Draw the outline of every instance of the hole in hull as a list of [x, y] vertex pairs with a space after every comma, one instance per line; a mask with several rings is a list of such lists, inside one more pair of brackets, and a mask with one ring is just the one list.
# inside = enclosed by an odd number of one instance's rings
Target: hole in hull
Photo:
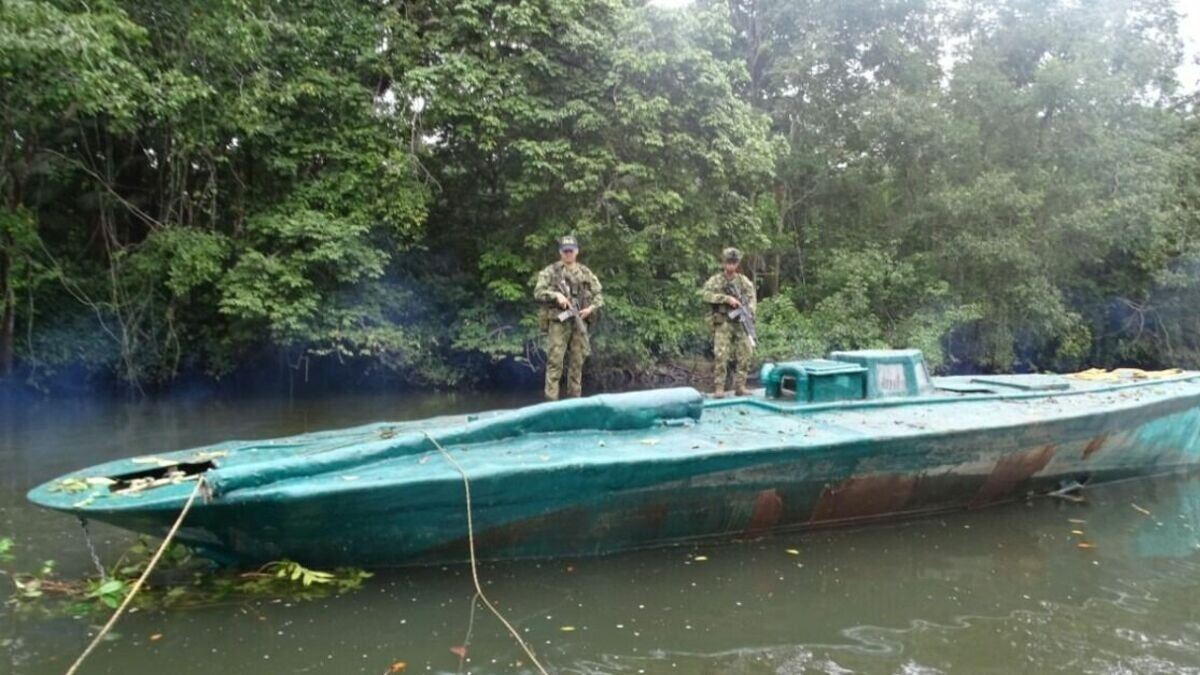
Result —
[[164, 466], [157, 466], [142, 470], [109, 476], [114, 482], [109, 487], [111, 492], [118, 492], [131, 489], [148, 486], [155, 481], [180, 479], [202, 474], [211, 469], [215, 468], [215, 464], [210, 460], [198, 462], [186, 462]]

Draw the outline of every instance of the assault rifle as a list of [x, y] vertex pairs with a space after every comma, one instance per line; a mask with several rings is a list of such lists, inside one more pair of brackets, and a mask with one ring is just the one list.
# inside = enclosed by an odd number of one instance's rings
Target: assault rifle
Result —
[[726, 293], [734, 298], [738, 301], [739, 306], [731, 310], [727, 314], [728, 318], [739, 323], [747, 335], [749, 344], [751, 348], [755, 347], [757, 342], [755, 325], [754, 320], [743, 296], [736, 284], [730, 283], [726, 286]]
[[582, 341], [583, 352], [585, 356], [590, 355], [590, 338], [586, 321], [580, 315], [581, 308], [577, 299], [573, 294], [569, 285], [564, 278], [559, 280], [558, 289], [568, 300], [568, 307], [560, 312], [556, 318], [560, 323], [573, 319]]

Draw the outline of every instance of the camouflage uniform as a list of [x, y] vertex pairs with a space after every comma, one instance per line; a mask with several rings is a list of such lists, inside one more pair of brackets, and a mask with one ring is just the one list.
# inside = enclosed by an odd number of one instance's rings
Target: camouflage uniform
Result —
[[[558, 321], [557, 316], [562, 311], [557, 304], [555, 294], [558, 290], [560, 280], [565, 280], [571, 291], [570, 297], [576, 299], [581, 309], [591, 306], [594, 312], [603, 305], [600, 283], [595, 275], [584, 265], [577, 263], [568, 268], [563, 262], [557, 262], [543, 269], [538, 275], [534, 293], [535, 300], [542, 304], [539, 314], [541, 326], [547, 337], [547, 361], [544, 393], [547, 400], [558, 400], [560, 381], [563, 374], [565, 356], [567, 376], [567, 397], [581, 397], [582, 366], [588, 354], [583, 343], [583, 338], [574, 320]], [[597, 315], [593, 312], [586, 321], [590, 329]]]
[[738, 321], [727, 318], [733, 308], [726, 303], [728, 285], [733, 284], [738, 288], [751, 315], [756, 314], [756, 293], [753, 283], [744, 274], [736, 273], [731, 280], [726, 278], [722, 271], [711, 277], [705, 284], [702, 291], [703, 301], [710, 305], [712, 326], [714, 333], [714, 394], [724, 394], [728, 364], [731, 358], [735, 361], [734, 386], [738, 394], [745, 391], [752, 353], [749, 337]]

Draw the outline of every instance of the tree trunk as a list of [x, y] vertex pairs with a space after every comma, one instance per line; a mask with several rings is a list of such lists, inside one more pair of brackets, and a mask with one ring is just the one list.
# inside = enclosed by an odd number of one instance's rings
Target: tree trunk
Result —
[[774, 196], [776, 207], [776, 214], [774, 226], [775, 230], [772, 237], [774, 250], [769, 261], [768, 284], [764, 296], [769, 297], [779, 294], [782, 283], [782, 255], [779, 249], [782, 244], [785, 230], [789, 196], [788, 186], [784, 180], [778, 178], [775, 183]]

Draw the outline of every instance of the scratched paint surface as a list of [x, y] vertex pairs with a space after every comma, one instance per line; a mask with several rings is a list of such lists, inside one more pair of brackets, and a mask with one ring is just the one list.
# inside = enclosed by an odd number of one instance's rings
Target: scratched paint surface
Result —
[[[485, 558], [539, 558], [594, 555], [708, 538], [730, 538], [767, 531], [855, 524], [961, 508], [976, 508], [1077, 482], [1098, 482], [1178, 470], [1200, 459], [1200, 380], [1182, 379], [1120, 387], [1080, 382], [1063, 393], [917, 398], [883, 405], [783, 406], [760, 399], [707, 406], [696, 422], [696, 406], [683, 405], [676, 424], [610, 431], [593, 429], [489, 437], [474, 430], [504, 425], [505, 415], [443, 417], [408, 423], [384, 423], [272, 441], [221, 443], [166, 457], [184, 459], [218, 454], [215, 486], [225, 473], [248, 477], [194, 510], [180, 538], [207, 548], [213, 556], [250, 564], [286, 557], [320, 565], [438, 563], [466, 559], [466, 527], [460, 475], [421, 434], [444, 437], [472, 482], [476, 534]], [[146, 532], [163, 531], [191, 487], [185, 483], [127, 499], [103, 495], [84, 508], [92, 517]], [[139, 467], [119, 462], [74, 475], [113, 475]], [[70, 506], [82, 496], [40, 492], [37, 498]], [[689, 394], [674, 389], [663, 398], [687, 402]], [[320, 474], [307, 471], [308, 463], [324, 463]], [[592, 412], [570, 401], [581, 417]]]
[[[1006, 673], [1013, 672], [1188, 673], [1200, 668], [1200, 615], [1195, 601], [1200, 570], [1200, 478], [1138, 480], [1089, 490], [1086, 505], [1043, 500], [862, 528], [818, 531], [547, 563], [517, 562], [484, 565], [483, 576], [490, 594], [557, 673], [704, 673]], [[231, 604], [198, 610], [133, 613], [118, 626], [119, 639], [105, 644], [89, 663], [89, 672], [127, 675], [224, 673], [383, 673], [394, 661], [405, 660], [408, 672], [521, 673], [519, 650], [483, 608], [471, 619], [471, 585], [465, 567], [384, 570], [358, 594], [310, 604]], [[230, 437], [268, 438], [383, 419], [423, 418], [434, 413], [520, 405], [521, 400], [402, 399], [382, 397], [336, 397], [311, 401], [186, 399], [140, 403], [48, 402], [0, 407], [0, 482], [0, 535], [16, 538], [19, 563], [55, 558], [63, 575], [83, 574], [91, 566], [72, 519], [28, 505], [23, 493], [39, 481], [87, 464], [174, 447], [198, 447]], [[9, 615], [0, 624], [0, 672], [28, 675], [58, 674], [87, 641], [88, 621]], [[744, 512], [767, 524], [788, 517], [787, 494], [757, 491]], [[110, 562], [132, 539], [123, 531], [95, 525], [101, 555]], [[1098, 459], [1138, 435], [1115, 427], [1090, 459]], [[882, 479], [836, 486], [843, 491], [877, 487], [893, 496], [907, 487]], [[1081, 457], [1088, 444], [1056, 450], [1054, 462]], [[664, 522], [671, 514], [650, 508], [642, 516], [647, 523]], [[1033, 444], [1021, 465], [1040, 464], [1039, 445]], [[462, 664], [453, 650], [465, 643], [468, 661]]]

